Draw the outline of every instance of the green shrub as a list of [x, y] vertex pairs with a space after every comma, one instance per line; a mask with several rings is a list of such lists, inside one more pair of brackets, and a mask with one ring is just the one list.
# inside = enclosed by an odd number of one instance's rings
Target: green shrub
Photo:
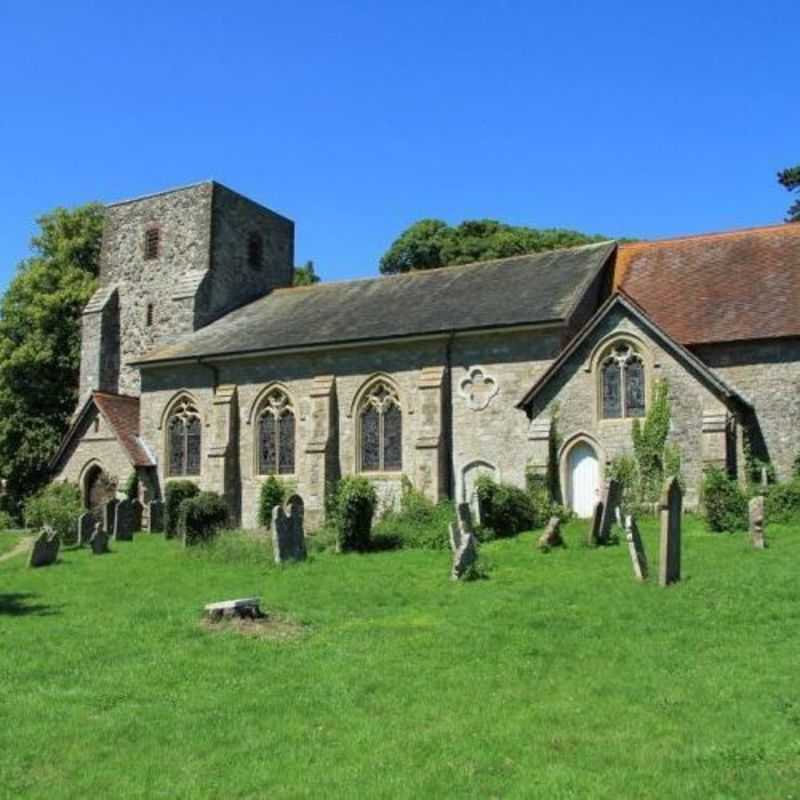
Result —
[[722, 470], [715, 467], [707, 470], [704, 476], [703, 485], [703, 504], [706, 521], [708, 528], [713, 531], [731, 531], [742, 530], [747, 527], [747, 499], [735, 480], [731, 478]]
[[800, 479], [796, 478], [792, 481], [775, 485], [769, 489], [766, 496], [765, 511], [768, 521], [785, 522], [800, 517]]
[[375, 489], [365, 477], [347, 477], [340, 480], [337, 486], [333, 521], [337, 534], [337, 549], [341, 551], [367, 551], [370, 545], [372, 520], [377, 504], [377, 495]]
[[535, 527], [540, 522], [534, 502], [526, 491], [510, 485], [493, 481], [487, 474], [478, 478], [476, 488], [481, 510], [481, 521], [483, 526], [492, 530], [497, 537], [507, 537]]
[[133, 500], [138, 498], [138, 492], [139, 482], [137, 473], [133, 472], [128, 478], [123, 491], [128, 499]]
[[526, 472], [526, 489], [534, 508], [535, 516], [535, 526], [539, 527], [546, 524], [550, 517], [557, 516], [565, 523], [574, 515], [570, 510], [555, 500], [553, 492], [553, 482], [550, 474], [538, 472], [529, 468]]
[[270, 528], [271, 524], [272, 513], [275, 506], [281, 505], [287, 497], [287, 489], [284, 483], [272, 474], [261, 486], [257, 521], [260, 526], [266, 528]]
[[178, 530], [179, 514], [179, 509], [182, 502], [187, 499], [196, 496], [200, 491], [196, 484], [187, 480], [173, 480], [166, 483], [165, 489], [164, 512], [164, 530], [167, 538], [175, 536]]
[[25, 505], [25, 525], [29, 528], [38, 528], [46, 524], [52, 526], [55, 531], [60, 534], [64, 543], [69, 544], [75, 543], [77, 539], [77, 519], [87, 509], [83, 507], [80, 490], [76, 485], [63, 482], [50, 484], [28, 499]]
[[17, 527], [14, 519], [10, 513], [4, 510], [0, 510], [0, 531], [4, 531], [16, 529]]
[[223, 498], [215, 492], [205, 491], [185, 499], [179, 505], [178, 535], [183, 539], [186, 546], [190, 546], [211, 540], [216, 534], [218, 530], [224, 527], [228, 519], [228, 511], [227, 506]]
[[798, 453], [795, 458], [793, 462], [793, 477], [800, 477], [800, 453]]
[[455, 521], [455, 511], [452, 503], [448, 501], [435, 504], [419, 491], [404, 476], [399, 510], [386, 513], [375, 527], [373, 533], [373, 544], [377, 543], [384, 549], [396, 547], [442, 550], [449, 548], [449, 524]]

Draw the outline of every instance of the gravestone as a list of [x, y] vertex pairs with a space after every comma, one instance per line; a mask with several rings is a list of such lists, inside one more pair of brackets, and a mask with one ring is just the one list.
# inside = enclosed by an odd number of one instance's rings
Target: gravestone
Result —
[[457, 505], [456, 522], [449, 525], [449, 532], [451, 548], [453, 552], [453, 564], [451, 574], [451, 580], [458, 580], [466, 576], [477, 559], [478, 554], [477, 541], [474, 535], [469, 504], [463, 503]]
[[759, 495], [752, 498], [749, 502], [749, 519], [750, 531], [753, 547], [757, 549], [766, 549], [765, 530], [765, 500], [763, 496]]
[[637, 580], [644, 581], [648, 578], [648, 566], [644, 547], [638, 527], [634, 518], [632, 515], [626, 515], [624, 528], [634, 574]]
[[595, 546], [600, 543], [600, 533], [604, 510], [604, 505], [602, 500], [599, 500], [594, 507], [591, 524], [589, 531], [587, 542], [588, 546]]
[[133, 532], [141, 532], [142, 528], [143, 507], [141, 503], [138, 499], [133, 499], [131, 503], [133, 518]]
[[614, 479], [610, 479], [604, 483], [601, 501], [602, 503], [602, 508], [596, 542], [599, 544], [606, 544], [609, 540], [613, 523], [621, 504], [622, 494], [622, 486], [620, 482]]
[[149, 503], [148, 509], [149, 511], [149, 532], [153, 533], [158, 532], [163, 532], [163, 502], [159, 500], [154, 500]]
[[38, 567], [50, 565], [56, 562], [60, 547], [60, 536], [49, 526], [45, 525], [40, 533], [34, 542], [29, 561], [29, 567]]
[[275, 562], [279, 564], [289, 561], [303, 561], [306, 557], [306, 550], [303, 526], [303, 512], [302, 505], [292, 507], [287, 504], [288, 512], [280, 505], [274, 506], [272, 514], [272, 537]]
[[86, 512], [78, 518], [77, 527], [77, 542], [80, 547], [88, 545], [90, 539], [93, 532], [96, 521], [92, 513], [90, 512]]
[[560, 532], [561, 521], [558, 516], [552, 516], [549, 521], [547, 527], [542, 535], [538, 538], [537, 546], [544, 551], [554, 547], [564, 546], [564, 542]]
[[132, 541], [135, 524], [135, 510], [133, 504], [136, 501], [125, 499], [117, 503], [113, 532], [113, 536], [116, 541]]
[[113, 534], [115, 525], [116, 509], [119, 502], [113, 498], [102, 506], [102, 522], [104, 530], [109, 536]]
[[106, 553], [110, 552], [108, 546], [109, 536], [103, 527], [102, 523], [98, 522], [95, 525], [94, 531], [89, 541], [90, 546], [94, 555], [106, 554]]
[[665, 482], [659, 503], [660, 515], [660, 549], [659, 582], [661, 586], [667, 586], [681, 580], [681, 535], [682, 491], [676, 477], [671, 477]]

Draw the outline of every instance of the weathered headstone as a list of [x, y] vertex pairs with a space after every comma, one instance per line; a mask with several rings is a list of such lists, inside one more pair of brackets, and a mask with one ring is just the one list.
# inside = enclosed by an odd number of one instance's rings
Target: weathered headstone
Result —
[[478, 553], [477, 541], [473, 533], [472, 522], [469, 504], [462, 503], [457, 506], [456, 522], [449, 525], [449, 532], [451, 548], [453, 552], [453, 564], [451, 574], [451, 580], [458, 580], [466, 576], [477, 559]]
[[560, 532], [561, 521], [558, 516], [552, 516], [549, 521], [544, 533], [538, 538], [537, 546], [543, 550], [548, 550], [554, 547], [563, 546], [564, 542]]
[[149, 511], [149, 532], [163, 532], [163, 503], [159, 500], [154, 500], [149, 503], [148, 509]]
[[109, 536], [107, 532], [103, 527], [102, 523], [98, 522], [95, 525], [94, 532], [89, 540], [89, 544], [94, 555], [105, 554], [109, 552], [108, 542], [109, 540]]
[[272, 517], [272, 537], [275, 562], [279, 564], [288, 561], [303, 561], [306, 557], [306, 550], [303, 526], [303, 511], [301, 506], [288, 507], [288, 514], [282, 505], [278, 505], [273, 508]]
[[591, 523], [588, 536], [587, 543], [590, 546], [595, 546], [600, 543], [600, 533], [604, 509], [604, 505], [602, 500], [599, 500], [594, 507]]
[[749, 502], [749, 517], [750, 531], [753, 547], [757, 549], [766, 549], [765, 530], [765, 499], [761, 494], [752, 498]]
[[634, 573], [637, 580], [642, 581], [646, 580], [648, 576], [648, 568], [646, 556], [642, 539], [635, 520], [632, 515], [626, 515], [624, 526], [629, 553]]
[[620, 482], [615, 479], [609, 479], [604, 484], [601, 502], [602, 502], [602, 509], [597, 536], [597, 543], [602, 544], [608, 543], [610, 536], [613, 523], [617, 515], [617, 512], [620, 507], [622, 496], [622, 486]]
[[102, 522], [104, 530], [109, 536], [113, 534], [115, 525], [116, 510], [118, 502], [114, 497], [102, 506]]
[[38, 537], [35, 540], [31, 552], [29, 562], [29, 567], [37, 567], [46, 566], [55, 563], [57, 559], [61, 542], [59, 534], [54, 531], [50, 526], [45, 525]]
[[93, 532], [96, 521], [92, 513], [90, 512], [85, 512], [78, 518], [77, 525], [77, 540], [78, 546], [83, 546], [88, 545], [90, 539]]
[[667, 586], [681, 580], [681, 537], [682, 491], [676, 477], [671, 477], [665, 482], [659, 503], [660, 515], [660, 549], [659, 580], [660, 586]]
[[114, 539], [117, 541], [132, 541], [135, 524], [135, 510], [133, 506], [134, 501], [128, 499], [124, 499], [117, 504], [113, 532]]
[[143, 507], [140, 501], [134, 498], [131, 502], [132, 513], [133, 517], [133, 532], [140, 532], [142, 528]]

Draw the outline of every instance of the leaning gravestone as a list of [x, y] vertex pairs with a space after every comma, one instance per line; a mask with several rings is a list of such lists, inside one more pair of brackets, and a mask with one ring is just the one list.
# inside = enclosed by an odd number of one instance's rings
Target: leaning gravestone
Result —
[[546, 551], [554, 547], [564, 546], [564, 542], [560, 532], [561, 521], [558, 516], [552, 516], [544, 532], [538, 539], [537, 546], [541, 549]]
[[635, 577], [640, 581], [645, 581], [648, 576], [648, 568], [646, 556], [642, 539], [635, 520], [632, 515], [626, 515], [624, 526], [629, 553]]
[[457, 505], [457, 516], [455, 524], [451, 523], [449, 527], [450, 544], [453, 552], [453, 564], [451, 574], [451, 580], [459, 580], [466, 576], [477, 559], [478, 554], [477, 541], [474, 535], [469, 505], [465, 502]]
[[77, 540], [78, 546], [84, 546], [88, 544], [94, 529], [96, 521], [93, 515], [89, 512], [86, 512], [78, 518], [77, 527]]
[[620, 482], [615, 479], [610, 479], [604, 483], [602, 498], [602, 508], [597, 535], [597, 543], [604, 544], [608, 543], [610, 536], [613, 523], [621, 504], [622, 494], [622, 486]]
[[303, 514], [302, 507], [289, 506], [288, 514], [280, 504], [273, 508], [272, 517], [272, 535], [274, 556], [275, 562], [279, 564], [289, 561], [303, 561], [306, 557], [306, 550], [303, 526]]
[[34, 542], [29, 561], [29, 567], [38, 567], [50, 565], [56, 562], [60, 547], [60, 536], [49, 526], [45, 525], [41, 532]]
[[149, 511], [149, 532], [153, 533], [158, 532], [163, 532], [163, 503], [159, 500], [154, 500], [149, 503], [148, 509]]
[[109, 536], [113, 534], [115, 525], [116, 509], [119, 502], [115, 499], [111, 499], [102, 506], [102, 522], [104, 530]]
[[602, 500], [599, 500], [594, 507], [587, 543], [590, 546], [595, 546], [600, 543], [600, 533], [604, 509], [604, 505]]
[[114, 539], [117, 541], [132, 541], [135, 525], [135, 510], [133, 504], [135, 502], [128, 499], [124, 499], [117, 504], [113, 532]]
[[753, 547], [757, 549], [766, 549], [765, 532], [765, 501], [763, 496], [759, 495], [752, 498], [749, 503], [749, 519], [750, 531]]
[[98, 522], [95, 526], [94, 532], [89, 540], [89, 544], [94, 555], [106, 554], [106, 553], [110, 552], [108, 547], [109, 535], [104, 529], [102, 523]]
[[681, 529], [682, 493], [677, 477], [671, 477], [665, 482], [659, 504], [660, 512], [660, 549], [659, 582], [661, 586], [667, 586], [681, 580]]

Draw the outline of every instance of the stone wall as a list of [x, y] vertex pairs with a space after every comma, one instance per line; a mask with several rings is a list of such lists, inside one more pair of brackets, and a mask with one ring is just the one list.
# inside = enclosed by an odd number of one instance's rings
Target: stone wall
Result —
[[699, 357], [746, 397], [755, 406], [756, 438], [762, 437], [765, 451], [759, 455], [769, 458], [775, 466], [779, 479], [787, 479], [791, 476], [793, 460], [800, 452], [800, 339], [783, 339], [699, 346], [693, 349]]

